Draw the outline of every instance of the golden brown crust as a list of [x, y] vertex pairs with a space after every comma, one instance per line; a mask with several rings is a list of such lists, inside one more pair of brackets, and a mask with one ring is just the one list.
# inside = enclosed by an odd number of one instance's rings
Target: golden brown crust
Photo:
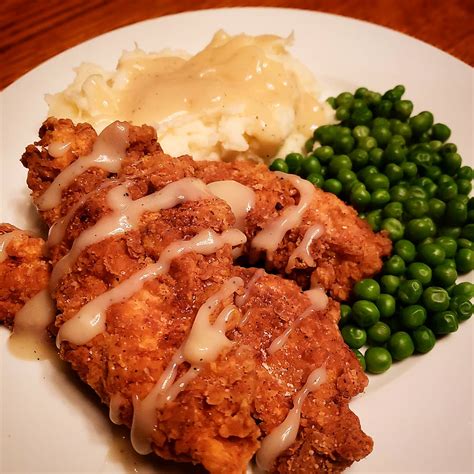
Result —
[[38, 237], [33, 237], [9, 224], [0, 224], [0, 236], [14, 232], [14, 238], [5, 246], [6, 257], [4, 261], [0, 262], [0, 323], [12, 329], [15, 314], [19, 311], [28, 300], [48, 285], [50, 269], [49, 261], [46, 256], [46, 249], [44, 240]]
[[[293, 397], [315, 367], [326, 366], [327, 382], [306, 399], [297, 441], [276, 462], [272, 472], [338, 472], [368, 454], [372, 448], [372, 440], [362, 432], [357, 418], [348, 408], [349, 399], [365, 389], [367, 379], [354, 355], [344, 343], [337, 328], [339, 304], [331, 299], [327, 310], [314, 313], [297, 326], [282, 349], [270, 356], [266, 353], [270, 343], [291, 325], [310, 305], [309, 299], [294, 282], [266, 273], [256, 284], [241, 312], [247, 315], [246, 324], [240, 325], [235, 320], [227, 335], [235, 343], [214, 362], [207, 365], [175, 400], [156, 412], [157, 422], [153, 437], [153, 450], [163, 458], [203, 465], [210, 473], [241, 474], [259, 446], [260, 439], [282, 422], [291, 406]], [[132, 399], [146, 397], [188, 334], [200, 306], [231, 276], [240, 276], [247, 284], [256, 270], [234, 266], [230, 247], [226, 246], [212, 255], [187, 254], [175, 259], [168, 273], [148, 282], [131, 299], [108, 308], [106, 330], [84, 345], [62, 343], [60, 354], [99, 395], [104, 403], [109, 404], [112, 397], [120, 397], [119, 417], [124, 424], [131, 426], [133, 414]], [[163, 249], [174, 240], [190, 238], [206, 228], [221, 232], [234, 226], [234, 217], [226, 203], [215, 197], [143, 215], [137, 228], [125, 234], [106, 239], [83, 250], [69, 274], [62, 278], [54, 294], [59, 313], [56, 323], [57, 329], [90, 300], [127, 279], [131, 274], [158, 259]], [[196, 163], [189, 157], [172, 158], [162, 153], [150, 127], [131, 127], [131, 142], [119, 176], [111, 176], [96, 168], [85, 172], [64, 192], [60, 206], [43, 214], [49, 224], [66, 214], [77, 200], [97, 188], [98, 184], [113, 177], [119, 182], [127, 181], [131, 198], [139, 199], [180, 178], [194, 176], [208, 182], [220, 179], [234, 179], [253, 188], [257, 197], [257, 209], [250, 214], [245, 231], [249, 239], [285, 206], [295, 204], [298, 198], [296, 190], [262, 166], [245, 163]], [[320, 221], [326, 228], [325, 234], [312, 249], [318, 266], [314, 272], [304, 266], [288, 275], [304, 286], [311, 279], [330, 289], [335, 297], [344, 298], [355, 280], [381, 268], [381, 257], [391, 249], [388, 240], [371, 232], [353, 210], [331, 195], [316, 189], [314, 201], [301, 226], [289, 233], [267, 266], [282, 273], [289, 256], [310, 225]], [[46, 147], [52, 141], [72, 140], [71, 154], [63, 163], [50, 158], [46, 151], [29, 146], [21, 161], [29, 168], [28, 183], [36, 200], [65, 165], [91, 149], [96, 134], [86, 125], [74, 127], [69, 121], [48, 119], [43, 128], [39, 145]], [[100, 189], [91, 194], [75, 212], [67, 228], [63, 241], [52, 249], [53, 263], [65, 255], [78, 235], [110, 212], [105, 199], [108, 190]], [[352, 237], [349, 241], [341, 236], [340, 228], [348, 229]]]

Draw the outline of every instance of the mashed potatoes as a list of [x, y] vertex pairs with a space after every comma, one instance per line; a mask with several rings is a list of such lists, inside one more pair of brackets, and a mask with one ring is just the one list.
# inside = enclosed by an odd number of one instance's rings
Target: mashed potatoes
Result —
[[94, 64], [82, 64], [76, 71], [76, 79], [63, 92], [46, 96], [50, 115], [71, 118], [74, 122], [88, 121], [99, 131], [114, 120], [126, 120], [138, 125], [146, 123], [156, 128], [159, 140], [165, 152], [173, 155], [190, 154], [196, 159], [228, 160], [242, 157], [270, 161], [275, 155], [290, 151], [298, 151], [317, 126], [328, 122], [330, 115], [329, 108], [320, 101], [315, 80], [310, 71], [286, 50], [292, 40], [269, 35], [253, 36], [243, 35], [231, 36], [219, 30], [206, 48], [194, 56], [181, 52], [166, 50], [159, 53], [146, 53], [139, 49], [129, 52], [124, 52], [115, 71], [109, 72]]

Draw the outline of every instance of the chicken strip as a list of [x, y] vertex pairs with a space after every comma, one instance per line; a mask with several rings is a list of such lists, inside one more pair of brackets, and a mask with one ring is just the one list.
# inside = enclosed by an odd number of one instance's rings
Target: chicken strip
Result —
[[[195, 162], [189, 157], [172, 158], [162, 152], [150, 127], [138, 127], [128, 126], [128, 141], [120, 167], [112, 172], [93, 166], [80, 173], [60, 194], [61, 200], [56, 200], [55, 206], [43, 210], [44, 219], [51, 225], [61, 217], [67, 216], [85, 194], [91, 192], [111, 176], [123, 179], [147, 176], [155, 188], [183, 178], [195, 176], [207, 183], [223, 180], [233, 180], [252, 190], [255, 196], [253, 207], [246, 217], [243, 229], [248, 238], [245, 253], [254, 262], [263, 256], [266, 268], [287, 275], [304, 287], [320, 285], [329, 290], [332, 296], [340, 300], [346, 300], [354, 283], [379, 271], [382, 264], [382, 257], [388, 255], [391, 249], [391, 242], [384, 234], [374, 234], [366, 223], [358, 217], [354, 209], [346, 205], [335, 196], [317, 188], [313, 190], [306, 209], [302, 212], [301, 219], [282, 236], [272, 250], [256, 244], [257, 240], [264, 241], [269, 233], [268, 228], [284, 218], [287, 212], [302, 205], [301, 188], [310, 184], [291, 175], [281, 176], [269, 171], [265, 166], [247, 162], [222, 163], [218, 162]], [[97, 140], [94, 130], [86, 124], [75, 126], [68, 120], [47, 119], [40, 132], [40, 149], [32, 145], [28, 147], [22, 159], [23, 164], [29, 168], [28, 183], [33, 192], [33, 198], [38, 205], [42, 196], [60, 172], [80, 156], [91, 153]], [[68, 144], [63, 154], [51, 153], [58, 143]]]
[[47, 287], [50, 273], [50, 264], [46, 254], [46, 246], [44, 240], [38, 237], [34, 237], [8, 224], [0, 224], [0, 323], [12, 330], [15, 315], [29, 300]]

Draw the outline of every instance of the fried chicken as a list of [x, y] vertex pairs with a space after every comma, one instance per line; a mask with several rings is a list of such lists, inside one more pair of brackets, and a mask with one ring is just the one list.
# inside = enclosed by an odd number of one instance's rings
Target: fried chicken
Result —
[[[333, 297], [339, 300], [346, 300], [354, 283], [379, 271], [382, 264], [382, 257], [390, 254], [391, 242], [385, 235], [373, 233], [367, 223], [360, 219], [354, 209], [346, 205], [334, 195], [315, 188], [313, 200], [301, 223], [286, 234], [273, 255], [263, 255], [265, 268], [284, 274], [291, 254], [303, 239], [307, 230], [316, 223], [324, 225], [324, 233], [310, 248], [314, 266], [309, 267], [304, 261], [296, 259], [295, 268], [289, 269], [288, 276], [304, 287], [320, 285], [327, 289]], [[252, 188], [256, 196], [255, 208], [247, 216], [245, 230], [248, 239], [246, 254], [254, 261], [262, 254], [251, 247], [253, 238], [271, 220], [281, 215], [284, 209], [298, 202], [298, 192], [292, 184], [269, 171], [265, 166], [249, 162], [224, 163], [220, 162], [195, 162], [188, 156], [173, 158], [163, 153], [156, 141], [154, 130], [147, 126], [137, 127], [130, 126], [130, 143], [118, 179], [133, 179], [146, 176], [154, 187], [160, 187], [182, 178], [194, 176], [201, 179], [206, 183], [229, 178]], [[22, 163], [29, 168], [28, 181], [35, 201], [45, 191], [56, 175], [77, 157], [91, 151], [96, 136], [93, 129], [84, 123], [75, 127], [70, 120], [50, 119], [46, 121], [40, 131], [40, 148], [30, 145], [23, 156]], [[63, 192], [60, 205], [42, 213], [49, 225], [62, 216], [85, 194], [93, 190], [110, 175], [98, 168], [91, 168], [83, 173]], [[48, 154], [47, 147], [53, 142], [70, 142], [71, 146], [64, 157], [54, 158]]]
[[0, 224], [0, 323], [11, 329], [13, 325], [15, 315], [24, 305], [28, 301], [40, 291], [47, 287], [49, 281], [50, 269], [49, 260], [46, 255], [46, 248], [44, 240], [38, 237], [33, 237], [9, 224]]
[[[300, 283], [265, 273], [255, 281], [247, 299], [226, 323], [225, 334], [231, 342], [211, 361], [202, 363], [196, 376], [171, 401], [153, 410], [155, 425], [150, 437], [153, 452], [166, 459], [201, 464], [211, 473], [242, 474], [264, 439], [285, 419], [297, 395], [315, 368], [325, 368], [326, 381], [306, 397], [296, 441], [273, 460], [268, 470], [281, 473], [338, 472], [371, 452], [372, 440], [361, 431], [359, 420], [348, 408], [349, 400], [364, 389], [368, 381], [352, 351], [344, 344], [337, 327], [339, 304], [331, 298], [326, 309], [313, 309], [311, 300], [300, 288], [321, 283], [335, 298], [345, 298], [355, 280], [372, 274], [381, 268], [381, 257], [390, 251], [389, 241], [382, 235], [374, 235], [353, 210], [331, 195], [317, 189], [300, 225], [286, 234], [278, 249], [264, 260], [266, 267], [284, 274], [289, 257], [310, 226], [321, 222], [326, 232], [310, 247], [317, 269], [299, 262], [287, 276]], [[235, 266], [231, 245], [225, 245], [211, 253], [184, 253], [173, 259], [167, 272], [143, 283], [132, 296], [107, 308], [105, 329], [82, 345], [63, 338], [59, 353], [111, 409], [114, 420], [132, 427], [137, 400], [145, 400], [188, 339], [200, 309], [230, 278], [242, 278], [244, 287], [251, 283], [257, 269]], [[118, 174], [94, 167], [83, 172], [64, 190], [60, 204], [41, 213], [50, 227], [67, 217], [61, 238], [50, 248], [54, 265], [70, 252], [78, 237], [112, 213], [109, 190], [126, 185], [126, 197], [134, 202], [184, 178], [198, 178], [206, 183], [230, 178], [255, 190], [256, 204], [247, 217], [244, 231], [248, 241], [244, 253], [252, 260], [262, 256], [249, 244], [256, 234], [286, 207], [296, 204], [300, 198], [294, 185], [256, 164], [195, 162], [189, 157], [172, 158], [162, 152], [150, 127], [130, 127], [129, 145]], [[143, 213], [134, 226], [84, 246], [52, 290], [57, 307], [56, 331], [60, 331], [90, 302], [125, 283], [138, 272], [157, 262], [174, 241], [188, 241], [208, 229], [220, 235], [235, 226], [235, 216], [227, 203], [209, 193], [200, 199], [185, 201], [172, 207]], [[29, 145], [21, 162], [29, 168], [28, 181], [36, 203], [56, 176], [78, 157], [90, 153], [97, 135], [87, 124], [75, 126], [68, 120], [48, 119], [40, 131], [39, 147]], [[69, 143], [67, 151], [57, 158], [48, 154], [47, 147], [53, 143]], [[290, 333], [279, 351], [269, 351], [271, 344], [286, 331]], [[192, 366], [188, 360], [178, 367], [178, 378]], [[219, 303], [219, 310], [236, 301], [235, 295]], [[214, 323], [219, 312], [213, 311], [209, 322]]]

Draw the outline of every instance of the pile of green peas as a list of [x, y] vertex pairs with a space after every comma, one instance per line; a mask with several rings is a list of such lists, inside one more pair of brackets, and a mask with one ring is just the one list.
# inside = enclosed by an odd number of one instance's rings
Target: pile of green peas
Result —
[[[299, 175], [321, 188], [336, 195], [353, 206], [374, 231], [384, 231], [393, 241], [393, 254], [384, 264], [381, 274], [372, 279], [365, 279], [355, 284], [351, 301], [341, 305], [340, 329], [345, 342], [352, 348], [365, 370], [372, 373], [383, 373], [396, 361], [403, 360], [415, 353], [425, 354], [434, 347], [437, 338], [457, 330], [460, 322], [470, 318], [473, 311], [474, 284], [467, 282], [456, 284], [457, 276], [474, 270], [474, 198], [469, 198], [474, 173], [471, 167], [463, 165], [455, 144], [447, 142], [451, 134], [449, 127], [441, 123], [435, 123], [432, 112], [425, 111], [413, 116], [413, 103], [402, 98], [406, 87], [398, 85], [382, 94], [361, 87], [353, 93], [345, 92], [328, 99], [340, 123], [318, 127], [305, 145], [306, 154], [292, 153], [271, 163], [270, 169]], [[364, 354], [359, 350], [368, 346]]]

